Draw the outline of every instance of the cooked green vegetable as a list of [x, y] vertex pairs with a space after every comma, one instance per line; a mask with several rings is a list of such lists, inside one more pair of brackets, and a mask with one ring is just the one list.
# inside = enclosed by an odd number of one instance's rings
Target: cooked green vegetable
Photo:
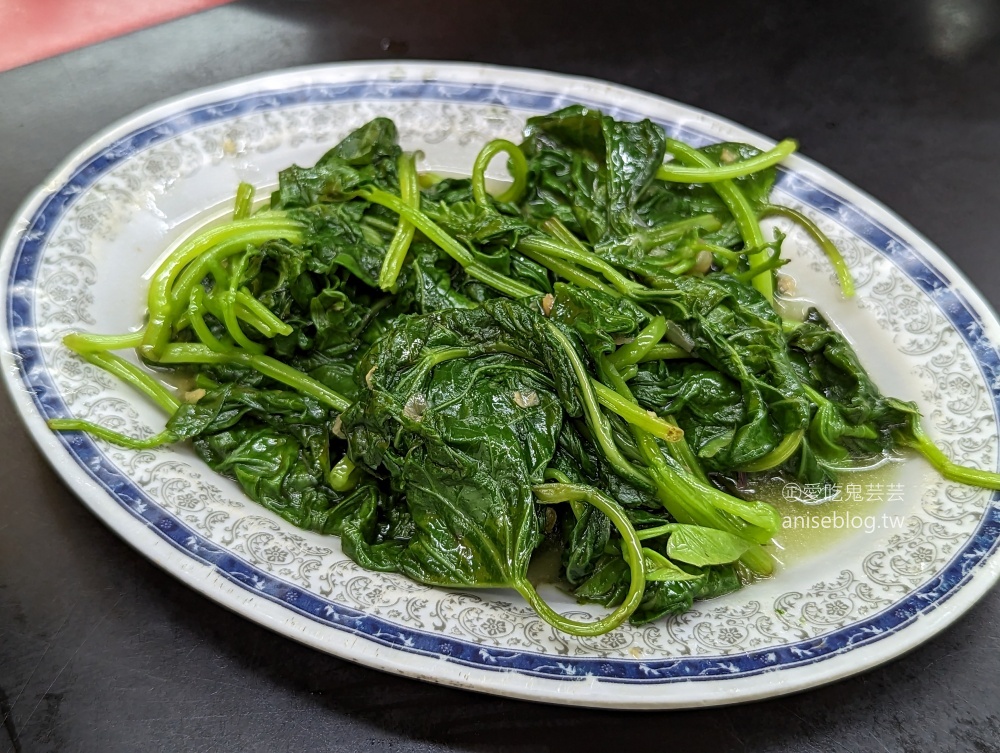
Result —
[[[629, 620], [637, 624], [690, 608], [693, 600], [725, 594], [773, 570], [767, 546], [780, 525], [777, 511], [759, 500], [734, 497], [725, 481], [735, 473], [764, 482], [776, 476], [818, 484], [903, 446], [916, 448], [949, 479], [1000, 489], [1000, 475], [956, 466], [923, 434], [915, 406], [881, 395], [845, 338], [813, 310], [803, 322], [784, 321], [772, 306], [783, 235], [765, 239], [759, 220], [775, 213], [800, 223], [829, 256], [846, 295], [854, 293], [849, 271], [835, 247], [807, 217], [769, 202], [775, 164], [797, 148], [788, 140], [766, 153], [741, 143], [695, 148], [670, 139], [652, 122], [624, 123], [578, 105], [528, 121], [521, 145], [499, 139], [484, 146], [467, 180], [418, 175], [414, 154], [401, 151], [393, 122], [379, 117], [351, 134], [311, 167], [285, 169], [267, 207], [253, 211], [253, 187], [240, 184], [232, 219], [196, 232], [167, 257], [150, 280], [147, 324], [140, 333], [117, 336], [73, 334], [64, 343], [82, 357], [133, 385], [169, 414], [163, 432], [140, 440], [76, 418], [49, 421], [54, 430], [85, 430], [104, 440], [140, 450], [187, 439], [210, 467], [236, 480], [250, 497], [301, 528], [340, 536], [345, 553], [368, 569], [399, 572], [423, 583], [448, 587], [514, 588], [554, 627], [576, 635], [599, 635]], [[562, 579], [577, 598], [615, 608], [590, 624], [569, 620], [546, 605], [527, 578], [529, 561], [546, 538], [562, 547]], [[195, 384], [178, 398], [149, 373], [111, 352], [134, 347], [147, 366], [178, 371]], [[498, 195], [488, 193], [484, 171], [500, 155], [507, 157], [513, 184]]]

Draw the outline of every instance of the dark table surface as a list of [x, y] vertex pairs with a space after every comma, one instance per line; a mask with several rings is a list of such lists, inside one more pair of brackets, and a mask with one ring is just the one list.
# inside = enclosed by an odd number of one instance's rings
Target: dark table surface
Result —
[[[995, 224], [1000, 200], [1000, 7], [989, 0], [912, 0], [823, 3], [658, 2], [590, 12], [579, 2], [313, 2], [240, 2], [0, 75], [0, 226], [65, 155], [96, 131], [137, 108], [184, 91], [263, 71], [326, 61], [399, 58], [469, 60], [596, 76], [656, 93], [717, 113], [773, 137], [796, 136], [804, 152], [888, 204], [948, 253], [996, 306], [1000, 300]], [[383, 674], [314, 652], [230, 613], [158, 570], [98, 522], [59, 480], [30, 442], [5, 394], [0, 400], [0, 648], [0, 751], [125, 751], [424, 750], [509, 751], [590, 750], [647, 746], [676, 751], [905, 751], [1000, 750], [1000, 592], [995, 591], [940, 637], [888, 666], [810, 693], [741, 707], [669, 713], [617, 713], [542, 706], [442, 688]]]

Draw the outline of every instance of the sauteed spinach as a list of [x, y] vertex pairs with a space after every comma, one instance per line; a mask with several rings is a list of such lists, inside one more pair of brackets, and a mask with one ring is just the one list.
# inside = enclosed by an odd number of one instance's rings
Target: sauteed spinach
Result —
[[[137, 333], [119, 336], [74, 334], [64, 339], [69, 349], [136, 387], [170, 414], [163, 433], [139, 440], [76, 418], [49, 421], [56, 431], [82, 430], [125, 447], [148, 448], [189, 439], [208, 466], [236, 480], [251, 498], [299, 527], [340, 537], [345, 553], [367, 569], [397, 572], [438, 587], [514, 587], [553, 627], [588, 636], [689, 609], [693, 600], [727, 593], [773, 569], [766, 546], [781, 523], [772, 506], [739, 496], [731, 481], [782, 478], [816, 485], [903, 446], [917, 448], [949, 479], [998, 488], [1000, 476], [953, 465], [922, 433], [915, 405], [881, 395], [846, 339], [813, 309], [803, 321], [784, 320], [774, 305], [776, 271], [784, 264], [781, 233], [766, 239], [759, 220], [777, 213], [802, 224], [828, 254], [846, 295], [854, 294], [850, 274], [835, 247], [806, 216], [769, 202], [776, 167], [797, 145], [785, 140], [766, 153], [746, 144], [724, 143], [696, 149], [672, 139], [651, 121], [622, 122], [580, 105], [528, 120], [521, 144], [495, 139], [484, 146], [467, 180], [417, 173], [417, 155], [401, 150], [393, 122], [379, 117], [353, 132], [312, 166], [285, 169], [267, 205], [254, 211], [254, 189], [240, 185], [233, 218], [197, 231], [172, 252], [151, 278], [146, 325]], [[578, 599], [614, 607], [606, 617], [584, 624], [559, 615], [542, 600], [527, 577], [529, 561], [546, 539], [562, 548], [562, 578]], [[496, 156], [506, 156], [512, 184], [491, 195], [484, 174]], [[155, 377], [162, 369], [179, 372], [194, 382], [178, 396]], [[134, 347], [146, 369], [114, 354]]]

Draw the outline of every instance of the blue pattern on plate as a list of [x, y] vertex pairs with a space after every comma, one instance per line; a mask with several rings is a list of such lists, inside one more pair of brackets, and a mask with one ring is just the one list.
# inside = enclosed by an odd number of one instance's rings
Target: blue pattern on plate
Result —
[[[974, 535], [937, 576], [883, 612], [817, 638], [737, 655], [659, 660], [592, 659], [550, 656], [495, 648], [405, 628], [316, 596], [254, 567], [197, 534], [154, 503], [106, 458], [90, 436], [71, 433], [58, 435], [70, 454], [114, 499], [176, 547], [242, 587], [319, 622], [399, 650], [441, 658], [482, 669], [503, 670], [558, 679], [594, 677], [610, 682], [659, 683], [725, 676], [740, 677], [814, 663], [897, 632], [949, 599], [996, 546], [1000, 537], [1000, 509], [991, 503]], [[422, 82], [364, 82], [301, 86], [282, 91], [242, 96], [173, 114], [117, 140], [79, 167], [62, 186], [43, 200], [20, 239], [8, 283], [8, 326], [23, 380], [43, 418], [66, 416], [67, 410], [44, 368], [33, 326], [33, 282], [50, 230], [83, 190], [117, 164], [149, 146], [207, 123], [279, 108], [327, 102], [413, 99], [493, 104], [521, 110], [550, 111], [572, 102], [564, 95], [501, 86], [440, 81]], [[1000, 409], [1000, 358], [993, 344], [982, 335], [982, 320], [949, 284], [947, 278], [918, 254], [910, 245], [847, 201], [794, 173], [781, 171], [779, 188], [851, 230], [896, 264], [918, 286], [932, 297], [971, 349], [991, 389], [995, 412]], [[713, 140], [707, 135], [673, 123], [660, 123], [670, 135], [700, 146]], [[644, 116], [603, 103], [574, 98], [619, 118], [636, 119]]]

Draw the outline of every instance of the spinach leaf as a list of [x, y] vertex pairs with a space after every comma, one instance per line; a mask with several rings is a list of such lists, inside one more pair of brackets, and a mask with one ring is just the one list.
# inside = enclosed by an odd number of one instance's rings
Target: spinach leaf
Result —
[[353, 458], [375, 472], [388, 472], [395, 489], [405, 495], [416, 530], [399, 558], [400, 570], [421, 582], [454, 586], [518, 586], [525, 580], [528, 562], [540, 539], [538, 517], [532, 497], [532, 485], [542, 483], [544, 471], [553, 457], [566, 408], [578, 412], [569, 365], [553, 346], [542, 354], [530, 337], [543, 335], [543, 325], [525, 307], [501, 299], [476, 309], [444, 311], [399, 319], [396, 325], [360, 362], [370, 388], [342, 417]]
[[319, 159], [311, 169], [293, 166], [279, 173], [279, 187], [271, 196], [271, 209], [288, 209], [298, 207], [311, 207], [327, 200], [339, 198], [366, 185], [395, 188], [399, 185], [396, 176], [396, 163], [401, 151], [397, 141], [396, 125], [388, 118], [376, 118], [353, 132]]
[[330, 418], [328, 410], [310, 397], [287, 391], [256, 389], [227, 384], [205, 394], [197, 403], [181, 405], [166, 426], [180, 438], [193, 438], [196, 452], [213, 469], [236, 480], [251, 498], [299, 527], [325, 533], [331, 531], [331, 514], [341, 499], [325, 481], [330, 468]]
[[598, 290], [589, 290], [563, 283], [556, 283], [554, 289], [553, 304], [549, 314], [552, 319], [577, 330], [591, 353], [612, 353], [617, 345], [635, 335], [649, 317], [634, 303]]
[[[722, 273], [699, 279], [679, 277], [671, 284], [676, 296], [668, 299], [669, 313], [685, 334], [693, 355], [713, 368], [684, 366], [683, 375], [697, 378], [693, 385], [670, 376], [674, 367], [647, 368], [637, 387], [637, 398], [650, 410], [668, 413], [684, 410], [687, 417], [695, 417], [691, 431], [699, 445], [699, 456], [711, 470], [724, 470], [749, 466], [773, 451], [784, 436], [806, 429], [811, 415], [811, 403], [790, 360], [780, 320], [758, 291]], [[739, 385], [742, 402], [735, 404], [733, 386]], [[673, 397], [670, 403], [654, 402], [665, 397]], [[699, 399], [681, 399], [685, 392]], [[682, 421], [681, 427], [687, 430], [690, 422]], [[664, 381], [655, 381], [658, 371]]]

